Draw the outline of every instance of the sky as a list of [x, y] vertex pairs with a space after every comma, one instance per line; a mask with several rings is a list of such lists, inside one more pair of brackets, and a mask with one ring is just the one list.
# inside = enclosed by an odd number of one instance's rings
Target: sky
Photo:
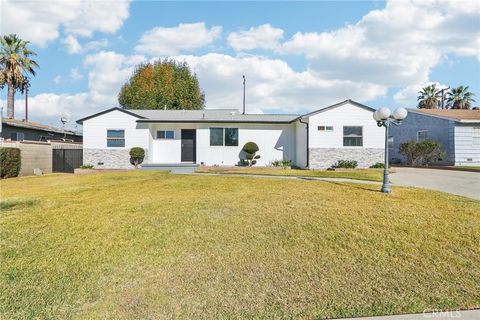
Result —
[[[137, 64], [166, 57], [187, 62], [198, 78], [205, 95], [207, 108], [242, 108], [242, 75], [246, 76], [246, 108], [248, 113], [304, 113], [348, 99], [374, 107], [416, 107], [417, 92], [424, 86], [435, 83], [440, 87], [467, 85], [476, 96], [476, 105], [480, 105], [480, 1], [460, 0], [330, 1], [287, 2], [257, 1], [240, 2], [228, 1], [202, 2], [128, 1], [20, 1], [0, 0], [0, 35], [13, 33], [30, 42], [40, 68], [31, 81], [29, 96], [29, 120], [60, 126], [60, 117], [68, 118], [67, 128], [82, 130], [74, 121], [83, 117], [118, 105], [118, 91], [131, 75]], [[15, 115], [18, 119], [24, 118], [24, 97], [17, 92]], [[6, 115], [6, 89], [2, 89], [0, 101]]]

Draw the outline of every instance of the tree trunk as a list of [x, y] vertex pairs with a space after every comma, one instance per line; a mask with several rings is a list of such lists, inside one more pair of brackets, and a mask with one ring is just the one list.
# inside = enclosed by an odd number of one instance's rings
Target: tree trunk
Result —
[[14, 95], [15, 91], [13, 85], [8, 85], [8, 89], [7, 108], [7, 118], [9, 119], [13, 119], [14, 117]]

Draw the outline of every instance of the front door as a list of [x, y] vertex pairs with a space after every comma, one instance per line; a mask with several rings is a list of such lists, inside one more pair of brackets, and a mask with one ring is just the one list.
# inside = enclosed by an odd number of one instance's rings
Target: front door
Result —
[[184, 162], [196, 162], [196, 130], [194, 129], [182, 129], [181, 132], [181, 161]]

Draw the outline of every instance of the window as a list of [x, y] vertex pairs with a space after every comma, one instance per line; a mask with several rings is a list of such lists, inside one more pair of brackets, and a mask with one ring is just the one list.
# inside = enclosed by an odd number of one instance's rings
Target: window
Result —
[[157, 130], [156, 134], [156, 138], [159, 139], [174, 139], [174, 131], [172, 130]]
[[10, 137], [12, 141], [23, 141], [24, 139], [24, 133], [20, 132], [12, 132]]
[[480, 145], [480, 127], [475, 127], [471, 129], [473, 129], [472, 136], [472, 144], [475, 145]]
[[422, 130], [417, 132], [417, 141], [423, 141], [428, 139], [428, 131], [426, 130]]
[[238, 128], [225, 128], [225, 146], [238, 146]]
[[124, 130], [107, 130], [107, 147], [125, 147], [125, 137]]
[[363, 146], [363, 127], [359, 126], [344, 126], [343, 129], [343, 145], [346, 146]]
[[210, 128], [210, 146], [238, 146], [238, 140], [239, 142], [238, 133], [238, 128]]
[[210, 146], [223, 146], [223, 128], [210, 128]]
[[318, 126], [318, 131], [333, 131], [333, 126]]

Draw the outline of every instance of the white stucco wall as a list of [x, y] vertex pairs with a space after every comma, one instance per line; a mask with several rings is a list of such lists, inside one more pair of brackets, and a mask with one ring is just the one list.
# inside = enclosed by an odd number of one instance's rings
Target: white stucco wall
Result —
[[[301, 168], [305, 168], [307, 165], [307, 125], [299, 121], [295, 121], [295, 130], [296, 132], [295, 137], [295, 141], [296, 145], [295, 148], [296, 154], [295, 165]], [[305, 118], [302, 122], [307, 122]]]
[[480, 124], [464, 124], [456, 123], [454, 131], [455, 132], [454, 137], [455, 141], [454, 145], [455, 149], [455, 165], [473, 165], [477, 166], [480, 165], [480, 144], [475, 144], [473, 138], [474, 128], [480, 128]]
[[[268, 165], [271, 161], [276, 160], [288, 159], [295, 163], [295, 124], [276, 125], [270, 124], [245, 124], [232, 123], [228, 124], [150, 124], [151, 137], [156, 137], [156, 130], [174, 130], [174, 139], [153, 139], [151, 153], [151, 162], [156, 163], [177, 163], [181, 162], [181, 129], [196, 129], [196, 161], [198, 164], [203, 163], [206, 165], [222, 165], [229, 166], [238, 164], [240, 158], [239, 155], [244, 144], [250, 141], [256, 142], [260, 149], [258, 153], [261, 157], [258, 161], [256, 165]], [[210, 146], [210, 127], [233, 128], [239, 128], [239, 142], [238, 146]]]
[[[336, 108], [322, 112], [308, 118], [309, 124], [309, 148], [351, 148], [355, 149], [364, 148], [384, 148], [384, 128], [379, 128], [373, 118], [373, 112], [350, 104], [346, 104]], [[363, 126], [363, 147], [343, 147], [343, 126]], [[322, 131], [318, 131], [318, 126], [334, 126], [333, 132]]]
[[[115, 110], [105, 114], [89, 119], [83, 122], [83, 145], [84, 149], [129, 149], [133, 147], [149, 148], [149, 133], [148, 129], [138, 129], [136, 121], [138, 118], [117, 110]], [[117, 148], [107, 147], [107, 129], [125, 129], [125, 148]]]

